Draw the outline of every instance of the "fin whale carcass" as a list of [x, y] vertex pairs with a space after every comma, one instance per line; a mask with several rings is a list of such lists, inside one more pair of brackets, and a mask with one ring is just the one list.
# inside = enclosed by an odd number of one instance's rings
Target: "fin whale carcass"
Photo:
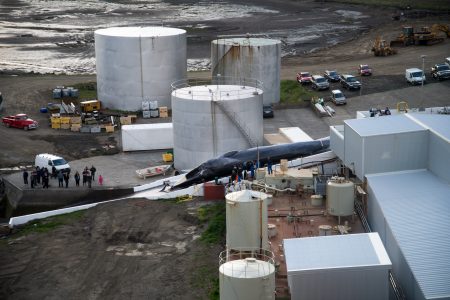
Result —
[[329, 148], [330, 142], [329, 137], [312, 141], [257, 147], [239, 151], [232, 151], [218, 157], [209, 160], [187, 173], [184, 178], [175, 184], [172, 189], [186, 188], [192, 185], [213, 180], [216, 177], [220, 177], [230, 176], [234, 166], [238, 166], [250, 161], [257, 161], [259, 151], [259, 161], [262, 166], [267, 163], [269, 157], [273, 164], [279, 163], [281, 159], [286, 159], [290, 160], [305, 156], [316, 154], [325, 151]]

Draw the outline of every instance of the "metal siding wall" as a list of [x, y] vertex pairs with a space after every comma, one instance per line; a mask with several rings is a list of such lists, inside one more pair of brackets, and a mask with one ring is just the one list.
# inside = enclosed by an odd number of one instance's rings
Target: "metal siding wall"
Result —
[[291, 299], [318, 300], [328, 299], [339, 300], [387, 300], [389, 287], [388, 282], [388, 273], [387, 269], [374, 269], [362, 268], [360, 269], [355, 269], [323, 270], [319, 272], [299, 274], [289, 276], [292, 283], [291, 288]]
[[442, 139], [432, 132], [430, 132], [429, 137], [429, 146], [428, 165], [428, 169], [432, 172], [437, 176], [450, 183], [450, 143]]
[[422, 169], [427, 167], [428, 145], [428, 132], [424, 131], [412, 132], [387, 135], [365, 137], [364, 154], [364, 175], [396, 171]]
[[370, 179], [368, 185], [368, 221], [373, 232], [378, 232], [380, 238], [385, 245], [386, 239], [386, 224], [384, 216], [375, 194], [372, 189], [370, 185]]
[[330, 146], [333, 152], [342, 160], [344, 159], [344, 151], [345, 147], [344, 142], [344, 138], [336, 129], [331, 126], [330, 129]]
[[351, 169], [353, 168], [352, 163], [354, 163], [355, 174], [357, 175], [360, 180], [363, 180], [363, 167], [362, 163], [363, 147], [363, 138], [358, 135], [351, 127], [345, 124], [344, 143], [344, 149], [345, 165]]

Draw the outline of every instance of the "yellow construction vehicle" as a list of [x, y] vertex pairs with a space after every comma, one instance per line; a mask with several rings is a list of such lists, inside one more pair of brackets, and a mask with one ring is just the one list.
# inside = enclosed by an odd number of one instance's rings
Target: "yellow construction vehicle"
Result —
[[398, 52], [394, 49], [392, 49], [389, 45], [388, 47], [386, 40], [383, 40], [381, 36], [377, 36], [376, 38], [373, 46], [372, 49], [371, 49], [375, 56], [386, 56], [395, 54]]
[[423, 27], [419, 30], [414, 30], [414, 28], [410, 26], [404, 26], [402, 30], [402, 34], [394, 40], [389, 43], [391, 47], [397, 46], [420, 45], [432, 45], [438, 43], [443, 42], [445, 38], [441, 33], [445, 33], [446, 37], [450, 39], [450, 30], [449, 26], [442, 24], [435, 24], [430, 27], [427, 26]]
[[407, 113], [409, 109], [408, 103], [406, 101], [402, 101], [397, 103], [397, 112], [400, 113]]

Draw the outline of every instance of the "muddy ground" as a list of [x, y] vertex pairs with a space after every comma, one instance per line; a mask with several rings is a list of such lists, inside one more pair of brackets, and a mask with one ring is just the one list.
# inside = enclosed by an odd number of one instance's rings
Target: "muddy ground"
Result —
[[45, 233], [36, 232], [23, 235], [13, 235], [6, 240], [0, 240], [0, 299], [206, 299], [217, 273], [219, 251], [223, 250], [223, 245], [210, 246], [198, 239], [205, 226], [196, 218], [198, 203], [181, 203], [140, 200], [128, 200], [119, 202], [100, 205], [86, 211], [80, 216], [71, 216], [68, 223], [52, 229]]

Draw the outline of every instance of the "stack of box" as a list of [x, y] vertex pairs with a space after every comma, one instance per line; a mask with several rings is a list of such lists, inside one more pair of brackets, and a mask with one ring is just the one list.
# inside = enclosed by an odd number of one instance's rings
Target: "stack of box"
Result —
[[163, 118], [167, 118], [168, 116], [168, 108], [166, 107], [159, 107], [159, 117]]
[[150, 111], [150, 117], [155, 118], [159, 117], [159, 115], [158, 102], [156, 101], [149, 101]]
[[150, 102], [148, 101], [143, 101], [142, 104], [142, 108], [143, 118], [150, 118]]
[[55, 114], [51, 116], [51, 125], [52, 129], [60, 129], [61, 127], [60, 118], [59, 114]]
[[63, 129], [70, 129], [70, 117], [60, 117], [60, 128]]
[[75, 132], [79, 132], [81, 127], [81, 117], [71, 117], [70, 120], [71, 127], [71, 131]]

